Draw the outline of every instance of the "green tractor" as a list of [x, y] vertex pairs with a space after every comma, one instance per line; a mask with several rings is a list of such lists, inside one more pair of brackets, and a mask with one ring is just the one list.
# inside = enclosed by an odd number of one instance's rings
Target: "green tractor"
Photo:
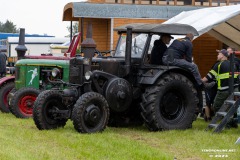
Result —
[[87, 41], [83, 41], [81, 48], [84, 53], [84, 57], [77, 57], [70, 60], [69, 82], [58, 81], [67, 87], [63, 90], [47, 90], [39, 94], [34, 104], [33, 111], [33, 117], [35, 124], [39, 130], [50, 129], [54, 129], [60, 127], [64, 127], [68, 119], [71, 119], [76, 130], [81, 133], [91, 133], [103, 131], [107, 125], [112, 126], [120, 126], [124, 124], [132, 124], [128, 122], [143, 122], [150, 131], [156, 131], [178, 129], [187, 129], [192, 127], [192, 123], [196, 118], [196, 113], [202, 106], [202, 91], [198, 86], [192, 74], [187, 70], [174, 66], [153, 65], [149, 63], [149, 54], [151, 51], [153, 42], [162, 34], [166, 33], [174, 35], [184, 35], [190, 32], [198, 36], [196, 29], [188, 25], [176, 24], [131, 24], [126, 26], [122, 26], [115, 29], [120, 35], [115, 51], [112, 56], [106, 57], [92, 58], [93, 52], [96, 46], [93, 40], [90, 44], [91, 34], [87, 35]]
[[3, 112], [7, 112], [11, 111], [16, 117], [21, 118], [25, 118], [32, 117], [32, 110], [33, 104], [36, 98], [41, 91], [55, 87], [62, 88], [62, 85], [54, 84], [54, 80], [61, 80], [68, 81], [69, 69], [69, 61], [71, 57], [75, 57], [78, 45], [80, 40], [81, 34], [77, 34], [74, 36], [67, 52], [69, 55], [69, 57], [56, 57], [51, 55], [31, 56], [25, 56], [26, 47], [24, 45], [24, 31], [20, 31], [19, 44], [16, 49], [18, 53], [18, 60], [15, 65], [15, 76], [5, 77], [0, 80], [1, 82], [0, 94], [0, 99], [2, 99], [0, 106], [0, 110]]
[[10, 92], [9, 97], [9, 104], [10, 104], [9, 108], [12, 113], [18, 118], [25, 118], [32, 117], [32, 112], [33, 104], [36, 98], [41, 91], [55, 87], [63, 89], [62, 85], [55, 84], [50, 82], [56, 80], [56, 79], [61, 80], [68, 81], [69, 69], [69, 60], [61, 60], [39, 59], [20, 59], [15, 65], [15, 86], [14, 90]]

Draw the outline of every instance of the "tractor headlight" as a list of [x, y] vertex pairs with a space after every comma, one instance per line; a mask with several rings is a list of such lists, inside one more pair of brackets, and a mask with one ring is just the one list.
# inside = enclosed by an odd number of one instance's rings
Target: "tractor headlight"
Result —
[[54, 77], [58, 77], [56, 76], [60, 75], [60, 70], [57, 68], [53, 68], [52, 72], [52, 76]]
[[88, 58], [84, 58], [83, 61], [84, 66], [85, 65], [89, 65], [90, 63], [90, 59]]
[[85, 74], [85, 78], [87, 81], [91, 79], [92, 75], [92, 72], [91, 71], [87, 71]]

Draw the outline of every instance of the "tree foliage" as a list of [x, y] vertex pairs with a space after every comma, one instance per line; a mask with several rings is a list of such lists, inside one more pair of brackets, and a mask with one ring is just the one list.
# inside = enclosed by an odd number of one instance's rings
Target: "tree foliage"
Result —
[[[78, 34], [78, 22], [73, 22], [72, 27], [72, 36], [76, 34], [77, 32]], [[71, 30], [71, 26], [67, 26], [68, 32], [69, 30], [69, 35], [66, 37], [70, 37]]]
[[19, 29], [16, 28], [16, 25], [12, 24], [14, 23], [8, 20], [7, 19], [5, 23], [0, 22], [0, 32], [7, 33], [19, 33]]

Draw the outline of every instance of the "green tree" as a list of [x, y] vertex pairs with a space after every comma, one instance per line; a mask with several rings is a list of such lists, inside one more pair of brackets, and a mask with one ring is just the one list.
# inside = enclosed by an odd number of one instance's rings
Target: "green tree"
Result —
[[[72, 27], [72, 36], [76, 34], [77, 32], [78, 34], [78, 22], [73, 22]], [[65, 36], [67, 37], [70, 37], [71, 30], [71, 26], [67, 26], [68, 32], [69, 30], [69, 35]]]
[[7, 33], [19, 33], [19, 29], [16, 28], [16, 25], [12, 24], [14, 23], [8, 20], [7, 19], [5, 23], [0, 22], [0, 32]]

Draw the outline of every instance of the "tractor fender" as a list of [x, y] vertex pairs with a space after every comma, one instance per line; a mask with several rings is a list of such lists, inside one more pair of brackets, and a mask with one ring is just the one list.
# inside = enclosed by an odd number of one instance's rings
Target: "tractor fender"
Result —
[[163, 75], [170, 72], [178, 73], [182, 74], [188, 78], [189, 78], [195, 85], [196, 81], [192, 74], [188, 71], [179, 67], [174, 66], [170, 66], [163, 69], [164, 68], [156, 68], [148, 70], [147, 72], [141, 75], [138, 82], [142, 84], [152, 85]]
[[107, 82], [108, 83], [109, 83], [111, 79], [115, 78], [119, 78], [117, 76], [110, 74], [109, 73], [97, 70], [96, 70], [92, 72], [92, 79], [91, 77], [94, 86], [95, 86], [96, 89], [98, 93], [103, 94], [104, 92], [103, 88], [99, 86], [98, 81], [98, 79], [100, 79], [104, 77], [104, 78]]
[[[142, 84], [146, 84], [150, 85], [154, 84], [159, 77], [166, 72], [165, 70], [161, 70], [157, 71], [152, 69], [148, 71], [148, 72], [141, 75], [138, 81], [138, 83]], [[155, 73], [152, 72], [156, 71], [155, 72]]]
[[15, 80], [15, 76], [6, 76], [8, 77], [4, 77], [0, 79], [0, 87], [4, 84], [10, 82], [11, 82]]
[[118, 78], [118, 77], [114, 75], [103, 71], [97, 70], [96, 70], [92, 72], [94, 76], [93, 77], [97, 79], [97, 78], [101, 76], [106, 78], [107, 79]]

